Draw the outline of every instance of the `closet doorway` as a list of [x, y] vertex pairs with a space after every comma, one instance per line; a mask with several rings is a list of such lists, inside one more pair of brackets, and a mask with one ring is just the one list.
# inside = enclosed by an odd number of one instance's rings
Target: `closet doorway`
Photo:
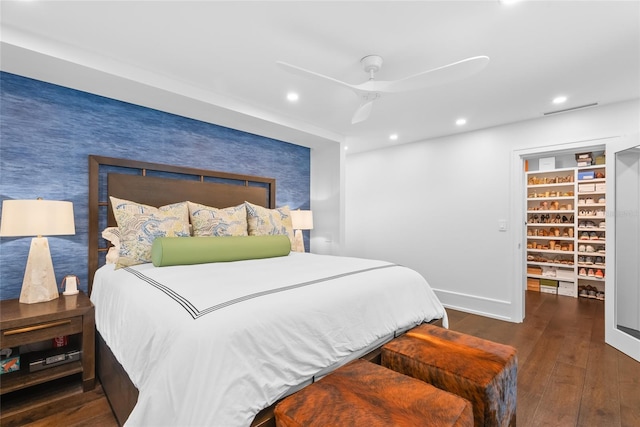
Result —
[[[637, 360], [640, 360], [640, 340], [635, 332], [640, 325], [638, 310], [640, 303], [639, 267], [637, 261], [640, 250], [640, 221], [638, 215], [640, 207], [640, 142], [637, 134], [630, 137], [616, 137], [567, 143], [514, 151], [512, 158], [512, 178], [517, 188], [513, 193], [517, 200], [512, 205], [511, 214], [515, 224], [513, 236], [518, 260], [515, 269], [513, 319], [523, 319], [526, 300], [527, 278], [531, 270], [527, 271], [528, 246], [528, 237], [536, 227], [529, 227], [529, 209], [539, 201], [531, 202], [531, 194], [527, 179], [536, 174], [526, 173], [525, 166], [529, 165], [529, 171], [539, 169], [540, 159], [555, 159], [554, 168], [563, 171], [578, 167], [575, 155], [579, 153], [597, 153], [606, 155], [606, 164], [597, 167], [606, 166], [606, 204], [601, 221], [586, 222], [575, 219], [573, 232], [588, 231], [587, 226], [594, 227], [603, 222], [603, 229], [595, 228], [591, 234], [600, 236], [603, 257], [607, 267], [601, 270], [606, 273], [604, 278], [589, 276], [596, 268], [580, 270], [579, 264], [594, 263], [598, 253], [580, 255], [580, 250], [597, 251], [600, 246], [596, 244], [583, 250], [580, 246], [579, 234], [574, 241], [575, 287], [576, 293], [591, 282], [604, 292], [605, 326], [605, 342]], [[578, 181], [575, 186], [576, 194], [573, 208], [577, 218], [581, 213], [586, 217], [590, 212], [585, 203], [599, 205], [599, 196], [589, 197], [578, 193], [578, 185], [588, 181]], [[555, 252], [564, 258], [568, 257], [565, 253]], [[574, 176], [578, 179], [578, 168]], [[540, 201], [546, 199], [544, 193]]]

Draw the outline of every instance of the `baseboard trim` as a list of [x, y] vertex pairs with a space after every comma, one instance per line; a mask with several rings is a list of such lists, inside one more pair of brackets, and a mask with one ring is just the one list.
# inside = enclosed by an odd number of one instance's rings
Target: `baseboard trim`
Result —
[[520, 322], [520, 320], [514, 320], [511, 315], [513, 307], [511, 302], [502, 300], [494, 299], [456, 292], [446, 291], [447, 290], [434, 289], [434, 291], [444, 306], [448, 308], [469, 313], [516, 323]]

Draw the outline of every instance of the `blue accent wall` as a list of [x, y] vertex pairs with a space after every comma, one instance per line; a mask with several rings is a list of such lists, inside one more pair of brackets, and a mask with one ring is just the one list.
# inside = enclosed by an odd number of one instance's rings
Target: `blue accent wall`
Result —
[[[48, 237], [58, 284], [67, 273], [79, 276], [82, 290], [87, 290], [88, 236], [88, 158], [90, 154], [276, 178], [276, 206], [310, 209], [310, 149], [292, 144], [143, 107], [7, 73], [0, 71], [0, 199], [31, 199], [68, 200], [74, 203], [76, 234], [71, 236]], [[19, 297], [31, 238], [0, 238], [0, 299]]]

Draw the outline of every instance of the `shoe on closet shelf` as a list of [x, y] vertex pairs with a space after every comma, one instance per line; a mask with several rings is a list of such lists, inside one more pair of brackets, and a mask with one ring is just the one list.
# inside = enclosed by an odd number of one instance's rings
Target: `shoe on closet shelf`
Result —
[[605, 298], [605, 293], [602, 291], [598, 291], [596, 294], [596, 299], [600, 300], [604, 300]]
[[594, 270], [590, 268], [587, 273], [587, 276], [590, 277], [595, 277], [595, 272]]
[[587, 265], [593, 265], [594, 258], [589, 256], [588, 256], [586, 257], [585, 258], [584, 263]]
[[599, 235], [598, 237], [597, 233], [592, 231], [592, 232], [589, 233], [589, 239], [592, 240], [597, 240], [599, 239]]
[[595, 247], [591, 245], [586, 245], [586, 252], [590, 253], [595, 252]]
[[582, 297], [588, 297], [588, 290], [583, 286], [579, 286], [579, 296]]
[[581, 252], [586, 252], [586, 246], [584, 245], [579, 245], [578, 247], [578, 251]]
[[596, 278], [604, 279], [604, 273], [601, 269], [597, 269], [599, 270], [596, 270], [595, 274], [594, 274]]
[[578, 256], [578, 263], [580, 264], [584, 264], [585, 262], [585, 256]]
[[587, 240], [591, 239], [589, 237], [589, 233], [587, 232], [582, 232], [580, 238], [580, 240]]
[[604, 262], [602, 257], [598, 256], [595, 259], [595, 264], [598, 265], [604, 265]]
[[598, 226], [601, 229], [605, 229], [606, 227], [606, 223], [605, 221], [601, 221]]
[[587, 274], [587, 270], [583, 267], [584, 268], [580, 268], [579, 273], [580, 276], [585, 276], [586, 278]]

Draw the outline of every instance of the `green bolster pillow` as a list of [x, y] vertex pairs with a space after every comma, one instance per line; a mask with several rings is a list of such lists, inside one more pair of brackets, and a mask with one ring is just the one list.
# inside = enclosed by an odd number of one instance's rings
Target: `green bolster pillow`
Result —
[[265, 236], [190, 237], [162, 237], [154, 239], [152, 246], [151, 255], [153, 265], [157, 267], [176, 265], [188, 265], [217, 262], [223, 262], [284, 256], [290, 254], [291, 246], [289, 237], [285, 235], [267, 235]]

